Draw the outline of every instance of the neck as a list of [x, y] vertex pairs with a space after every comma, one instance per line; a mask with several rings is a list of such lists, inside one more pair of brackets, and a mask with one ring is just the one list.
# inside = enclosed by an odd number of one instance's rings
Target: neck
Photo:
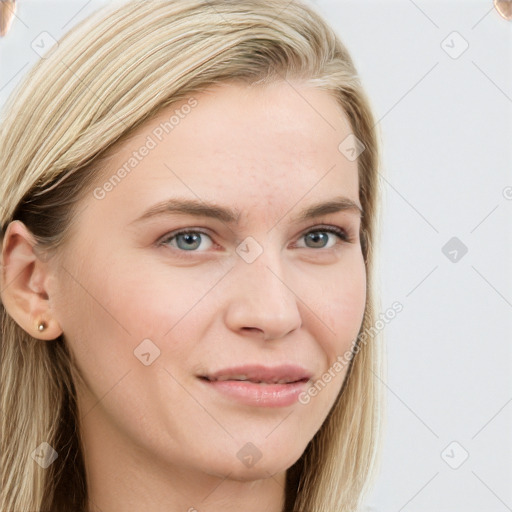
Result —
[[84, 458], [87, 477], [88, 503], [87, 512], [240, 512], [283, 512], [285, 504], [286, 471], [252, 480], [236, 480], [228, 475], [220, 475], [205, 472], [191, 466], [187, 466], [185, 461], [172, 464], [149, 454], [136, 446], [130, 446], [126, 439], [120, 437], [114, 438], [96, 423], [94, 429], [83, 428], [82, 436], [85, 447]]

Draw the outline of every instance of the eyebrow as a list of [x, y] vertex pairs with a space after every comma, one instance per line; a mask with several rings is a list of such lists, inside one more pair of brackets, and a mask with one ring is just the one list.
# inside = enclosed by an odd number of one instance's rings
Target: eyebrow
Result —
[[[158, 216], [175, 214], [186, 215], [216, 219], [228, 224], [239, 224], [241, 212], [237, 209], [221, 206], [214, 203], [201, 200], [172, 198], [156, 204], [147, 210], [139, 217], [129, 224], [137, 223]], [[292, 222], [297, 223], [310, 219], [333, 213], [344, 212], [355, 214], [362, 218], [363, 210], [356, 202], [344, 196], [340, 196], [308, 207], [292, 218]]]

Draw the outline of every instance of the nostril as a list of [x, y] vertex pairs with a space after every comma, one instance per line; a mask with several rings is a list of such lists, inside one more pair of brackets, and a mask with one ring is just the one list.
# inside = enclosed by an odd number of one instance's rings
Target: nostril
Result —
[[265, 342], [269, 337], [262, 329], [253, 327], [243, 327], [243, 330], [249, 332], [253, 332], [258, 334], [262, 337]]

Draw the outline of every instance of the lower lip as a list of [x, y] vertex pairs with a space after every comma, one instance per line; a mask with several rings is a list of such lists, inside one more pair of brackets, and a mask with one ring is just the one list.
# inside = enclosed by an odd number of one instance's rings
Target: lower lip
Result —
[[297, 402], [299, 394], [303, 392], [307, 384], [306, 380], [287, 384], [261, 384], [248, 381], [237, 381], [233, 380], [221, 381], [209, 381], [205, 379], [200, 379], [208, 386], [225, 395], [238, 401], [246, 405], [264, 407], [283, 407], [291, 405]]

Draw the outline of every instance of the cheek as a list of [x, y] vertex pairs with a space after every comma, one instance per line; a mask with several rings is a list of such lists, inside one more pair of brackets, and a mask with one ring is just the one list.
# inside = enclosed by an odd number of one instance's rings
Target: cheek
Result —
[[322, 287], [321, 302], [317, 302], [315, 311], [322, 320], [321, 325], [314, 334], [316, 340], [326, 355], [326, 362], [322, 372], [312, 384], [310, 388], [299, 397], [299, 401], [308, 407], [312, 407], [317, 411], [312, 417], [321, 418], [321, 423], [331, 409], [343, 385], [352, 356], [355, 342], [363, 320], [366, 302], [366, 269], [362, 261], [333, 274], [332, 279]]
[[157, 340], [165, 340], [191, 323], [199, 327], [207, 322], [208, 318], [197, 313], [204, 303], [209, 303], [211, 299], [209, 295], [219, 280], [226, 274], [228, 269], [205, 270], [200, 268], [182, 268], [163, 265], [158, 261], [151, 261], [146, 265], [133, 261], [137, 271], [129, 271], [129, 265], [109, 281], [107, 293], [117, 299], [117, 303], [112, 305], [113, 311], [117, 311], [117, 315], [123, 318], [126, 326], [135, 339], [153, 337]]
[[[208, 316], [198, 314], [208, 293], [225, 272], [221, 270], [194, 277], [192, 270], [159, 266], [153, 261], [146, 265], [142, 262], [133, 258], [110, 260], [108, 254], [96, 255], [75, 279], [69, 277], [63, 287], [65, 291], [59, 305], [63, 322], [62, 327], [88, 385], [96, 394], [100, 394], [127, 371], [131, 371], [130, 380], [136, 379], [140, 372], [149, 369], [137, 358], [149, 352], [151, 360], [163, 364], [170, 359], [178, 365], [186, 362], [191, 351], [191, 343], [209, 320]], [[102, 261], [101, 265], [96, 265], [92, 262]]]
[[329, 385], [329, 391], [322, 394], [320, 401], [326, 400], [324, 405], [328, 405], [336, 396], [343, 383], [350, 358], [346, 356], [351, 354], [364, 317], [366, 302], [366, 269], [363, 261], [347, 267], [343, 270], [338, 269], [329, 282], [325, 282], [317, 304], [315, 310], [323, 322], [317, 322], [318, 328], [314, 336], [326, 357], [324, 371], [330, 371], [331, 376], [325, 374], [325, 378], [333, 378], [333, 385]]
[[[77, 264], [78, 258], [70, 255], [63, 264], [64, 271], [60, 274], [58, 284], [55, 291], [55, 312], [63, 331], [67, 343], [76, 360], [77, 365], [88, 387], [95, 388], [98, 393], [104, 392], [137, 361], [133, 353], [135, 346], [142, 341], [138, 331], [133, 329], [139, 319], [143, 322], [146, 320], [145, 309], [138, 301], [138, 297], [134, 289], [126, 286], [130, 281], [126, 279], [126, 271], [121, 262], [93, 247], [88, 251], [81, 252], [89, 256], [83, 265]], [[134, 315], [134, 308], [139, 308], [139, 313], [136, 319]]]
[[319, 302], [316, 308], [322, 321], [328, 328], [329, 336], [324, 339], [324, 349], [329, 356], [330, 360], [350, 349], [359, 332], [363, 320], [366, 302], [366, 270], [363, 262], [360, 264], [351, 266], [345, 271], [338, 272], [322, 289]]

